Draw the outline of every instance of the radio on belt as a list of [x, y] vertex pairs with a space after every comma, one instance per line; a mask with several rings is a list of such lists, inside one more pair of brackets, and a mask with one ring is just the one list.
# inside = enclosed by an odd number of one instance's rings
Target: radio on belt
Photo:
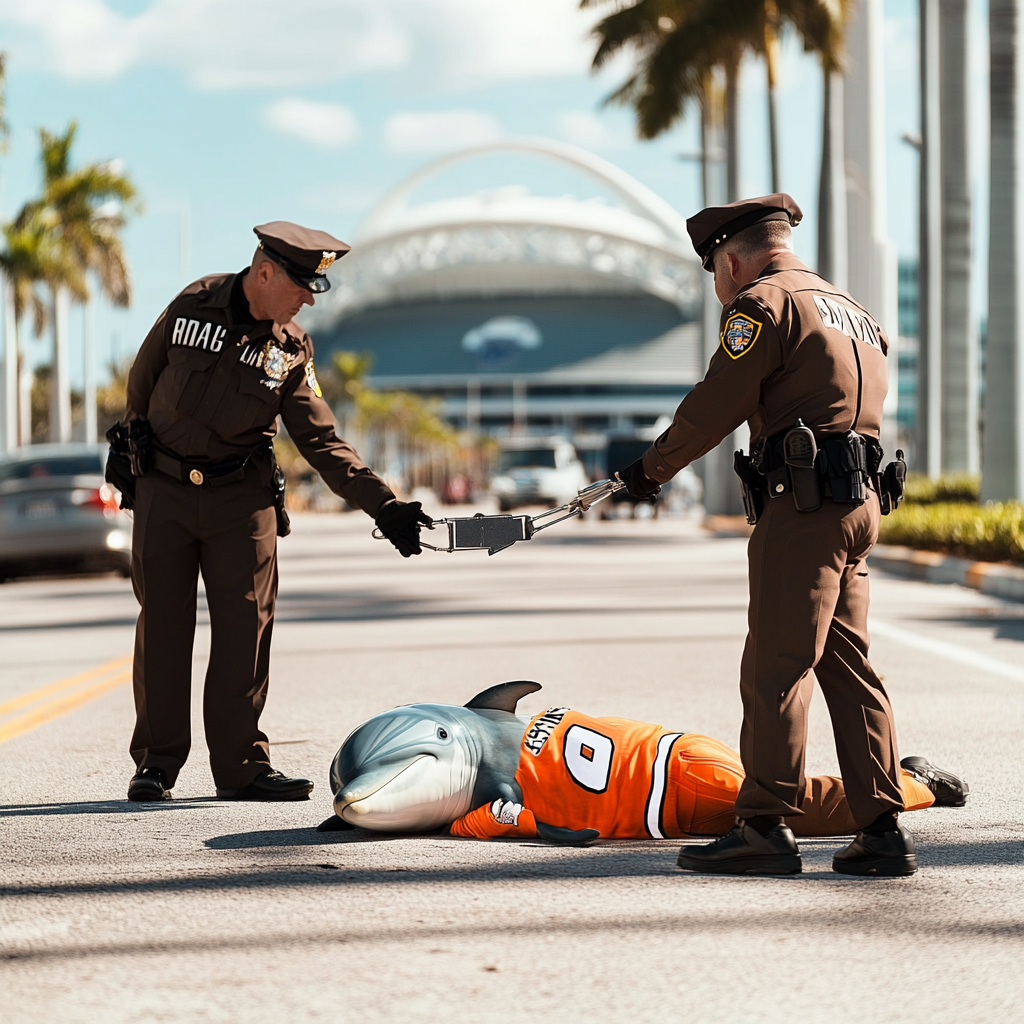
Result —
[[[492, 555], [520, 541], [530, 540], [538, 532], [567, 519], [581, 515], [598, 502], [626, 486], [618, 479], [605, 479], [592, 484], [578, 492], [577, 496], [568, 503], [533, 517], [526, 515], [485, 515], [481, 513], [471, 517], [434, 520], [433, 529], [447, 529], [447, 546], [429, 544], [421, 537], [421, 546], [435, 551], [486, 550]], [[375, 528], [372, 533], [374, 539], [386, 539]]]

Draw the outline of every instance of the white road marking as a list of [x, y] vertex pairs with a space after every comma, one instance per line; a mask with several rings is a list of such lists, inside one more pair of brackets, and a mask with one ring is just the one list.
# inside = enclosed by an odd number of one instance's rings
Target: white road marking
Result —
[[1024, 682], [1024, 668], [1015, 666], [988, 656], [975, 649], [910, 631], [881, 620], [871, 619], [869, 623], [869, 633], [887, 638], [936, 656], [958, 662], [968, 666], [1020, 682]]

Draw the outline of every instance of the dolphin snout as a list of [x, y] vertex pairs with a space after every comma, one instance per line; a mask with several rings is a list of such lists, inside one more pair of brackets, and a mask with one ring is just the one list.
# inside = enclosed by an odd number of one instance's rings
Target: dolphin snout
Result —
[[[396, 831], [437, 827], [447, 822], [442, 808], [451, 796], [448, 767], [439, 770], [438, 759], [429, 754], [421, 754], [401, 765], [378, 765], [360, 774], [349, 782], [337, 793], [334, 803], [336, 814], [351, 824], [372, 829]], [[438, 818], [436, 822], [424, 823], [424, 815]]]

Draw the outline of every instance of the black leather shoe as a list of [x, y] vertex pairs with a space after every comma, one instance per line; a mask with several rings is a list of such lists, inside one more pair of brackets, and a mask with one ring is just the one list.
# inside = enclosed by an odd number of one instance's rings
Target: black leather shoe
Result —
[[227, 800], [264, 801], [285, 801], [307, 799], [314, 787], [313, 781], [303, 778], [290, 778], [273, 769], [266, 769], [247, 786], [240, 789], [217, 789], [218, 798]]
[[882, 877], [902, 877], [914, 874], [918, 868], [913, 837], [904, 827], [899, 826], [895, 829], [875, 835], [867, 832], [858, 832], [852, 843], [833, 856], [833, 871], [854, 875]]
[[137, 802], [145, 802], [166, 800], [172, 798], [171, 789], [167, 784], [165, 771], [157, 767], [141, 767], [133, 776], [128, 787], [127, 800]]
[[725, 836], [707, 845], [697, 847], [683, 846], [677, 860], [679, 867], [693, 871], [722, 874], [778, 875], [798, 874], [802, 871], [801, 857], [792, 831], [784, 824], [776, 825], [765, 836], [741, 822]]
[[901, 767], [911, 774], [918, 781], [927, 787], [935, 797], [935, 805], [940, 806], [960, 807], [965, 805], [970, 790], [967, 782], [944, 770], [937, 767], [926, 759], [918, 756], [911, 756], [903, 759], [900, 763]]

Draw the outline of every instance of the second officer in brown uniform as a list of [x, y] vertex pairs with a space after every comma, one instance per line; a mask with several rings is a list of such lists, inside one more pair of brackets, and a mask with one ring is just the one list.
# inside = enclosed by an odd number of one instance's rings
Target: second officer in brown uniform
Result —
[[806, 787], [804, 771], [807, 708], [816, 676], [829, 707], [848, 804], [861, 831], [852, 844], [834, 857], [833, 868], [846, 873], [904, 875], [916, 871], [913, 840], [896, 818], [903, 806], [895, 729], [889, 698], [868, 660], [868, 583], [866, 558], [879, 533], [880, 492], [898, 497], [902, 462], [887, 470], [880, 485], [878, 439], [887, 384], [887, 339], [878, 324], [854, 299], [805, 267], [790, 250], [790, 231], [802, 214], [790, 196], [779, 194], [703, 210], [688, 221], [688, 231], [723, 304], [721, 341], [706, 376], [681, 403], [671, 426], [622, 477], [636, 497], [648, 495], [747, 421], [750, 425], [753, 465], [741, 458], [736, 469], [746, 478], [748, 510], [758, 517], [749, 545], [749, 627], [740, 670], [744, 715], [739, 745], [746, 777], [734, 806], [740, 823], [727, 836], [705, 847], [683, 847], [678, 864], [690, 870], [721, 873], [783, 874], [801, 871], [799, 851], [784, 818], [800, 815]]
[[128, 378], [128, 409], [124, 425], [111, 431], [112, 453], [108, 469], [134, 504], [132, 579], [140, 606], [134, 658], [134, 689], [137, 719], [130, 752], [138, 768], [127, 791], [130, 800], [167, 799], [190, 749], [190, 694], [198, 573], [204, 577], [211, 625], [211, 650], [204, 691], [205, 730], [218, 797], [230, 799], [287, 800], [305, 798], [314, 786], [308, 779], [288, 778], [270, 767], [268, 738], [258, 727], [268, 688], [270, 647], [278, 579], [275, 540], [287, 530], [287, 518], [274, 502], [282, 493], [271, 446], [279, 414], [298, 449], [333, 491], [368, 513], [404, 556], [420, 553], [418, 526], [429, 523], [418, 502], [404, 503], [362, 463], [353, 449], [336, 436], [334, 419], [316, 381], [311, 338], [293, 321], [296, 314], [330, 286], [325, 271], [350, 248], [332, 236], [282, 221], [254, 228], [260, 243], [250, 267], [240, 273], [204, 277], [184, 289], [161, 315], [142, 345]]

